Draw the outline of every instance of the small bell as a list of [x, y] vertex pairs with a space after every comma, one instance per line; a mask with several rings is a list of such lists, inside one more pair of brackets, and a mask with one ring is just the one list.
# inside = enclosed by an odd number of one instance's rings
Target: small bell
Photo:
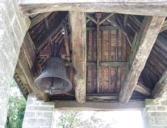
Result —
[[72, 85], [70, 81], [67, 76], [65, 65], [64, 61], [58, 57], [52, 57], [47, 60], [44, 71], [42, 72], [40, 76], [35, 79], [35, 86], [40, 90], [46, 93], [50, 93], [50, 95], [58, 94], [62, 94], [68, 92], [72, 89]]

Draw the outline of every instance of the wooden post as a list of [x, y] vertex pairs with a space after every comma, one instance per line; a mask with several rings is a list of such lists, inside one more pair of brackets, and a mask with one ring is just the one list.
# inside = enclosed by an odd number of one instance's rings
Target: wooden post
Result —
[[167, 69], [163, 74], [159, 81], [157, 82], [152, 92], [152, 94], [154, 98], [160, 97], [166, 92], [167, 88]]
[[100, 24], [100, 19], [102, 16], [102, 14], [100, 13], [96, 13], [97, 23], [97, 36], [96, 34], [97, 42], [97, 53], [96, 51], [97, 55], [97, 66], [96, 64], [97, 68], [96, 66], [97, 70], [97, 93], [99, 93], [100, 89], [99, 91], [100, 84], [99, 86], [100, 82], [99, 84], [100, 75], [99, 77], [100, 71], [100, 67], [101, 53], [101, 45], [100, 30], [100, 26], [99, 22]]
[[129, 66], [121, 89], [119, 97], [119, 101], [123, 103], [127, 103], [132, 95], [133, 92], [137, 84], [138, 80], [139, 77], [144, 67], [148, 57], [155, 42], [163, 24], [165, 19], [165, 17], [161, 17], [156, 16], [152, 17], [145, 17], [139, 33], [137, 36], [135, 50], [133, 50], [134, 52], [130, 54], [133, 54], [130, 59], [132, 63]]
[[72, 57], [72, 63], [74, 67], [75, 71], [76, 74], [74, 75], [75, 89], [75, 94], [76, 100], [80, 103], [85, 103], [86, 97], [86, 21], [85, 14], [81, 12], [70, 12], [70, 17], [71, 29], [72, 35], [71, 33], [72, 39], [71, 37], [72, 45], [72, 52], [73, 50]]

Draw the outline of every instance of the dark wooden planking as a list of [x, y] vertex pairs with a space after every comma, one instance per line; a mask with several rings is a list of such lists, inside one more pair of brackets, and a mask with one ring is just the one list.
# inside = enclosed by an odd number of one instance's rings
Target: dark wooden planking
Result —
[[17, 64], [15, 70], [14, 78], [17, 83], [19, 86], [19, 87], [23, 94], [25, 98], [27, 98], [28, 94], [32, 92], [29, 86], [24, 74], [19, 66], [19, 64]]
[[36, 52], [35, 49], [36, 51], [34, 43], [31, 38], [29, 34], [30, 33], [27, 33], [24, 39], [23, 47], [25, 55], [26, 58], [30, 68], [31, 69], [35, 60], [36, 56]]
[[163, 16], [167, 16], [166, 11], [167, 13], [167, 1], [161, 0], [147, 0], [143, 1], [139, 0], [128, 0], [130, 1], [124, 0], [102, 0], [104, 1], [98, 0], [84, 0], [77, 2], [79, 1], [73, 0], [72, 1], [66, 0], [55, 0], [57, 1], [51, 0], [39, 0], [41, 1], [35, 0], [21, 0], [19, 4], [22, 10], [25, 14], [30, 15], [40, 13], [58, 11], [71, 11], [90, 12], [110, 12], [127, 14], [138, 15], [146, 15]]
[[75, 91], [76, 100], [80, 103], [85, 103], [86, 97], [86, 18], [84, 13], [80, 12], [70, 12], [69, 14], [70, 18], [71, 30], [72, 51], [72, 62], [75, 70], [74, 81], [76, 86]]
[[44, 14], [40, 14], [32, 19], [31, 22], [30, 29], [36, 25], [44, 19], [52, 13], [42, 13]]
[[97, 80], [96, 73], [97, 69], [96, 71], [96, 64], [95, 66], [89, 65], [91, 66], [87, 66], [87, 84], [86, 82], [87, 86], [86, 84], [87, 94], [96, 93], [97, 91], [97, 82], [96, 78]]
[[[126, 43], [126, 38], [124, 34], [119, 30], [112, 29], [110, 28], [106, 28], [105, 30], [101, 30], [100, 33], [100, 54], [100, 58], [99, 67], [100, 65], [99, 72], [99, 93], [103, 93], [104, 94], [105, 92], [109, 93], [113, 93], [117, 92], [118, 93], [120, 91], [121, 81], [123, 73], [124, 67], [126, 66], [127, 62], [128, 55], [126, 47], [128, 47], [129, 46], [127, 42]], [[93, 30], [87, 30], [87, 67], [88, 65], [87, 72], [87, 94], [96, 93], [97, 88], [96, 79], [96, 58], [96, 48], [97, 50], [96, 43], [96, 36], [97, 34], [95, 29]], [[118, 56], [116, 61], [116, 51], [122, 54], [117, 54]], [[115, 73], [117, 67], [118, 69], [117, 73]], [[115, 81], [118, 80], [118, 82]], [[118, 50], [115, 49], [120, 49]]]
[[167, 69], [163, 74], [159, 80], [156, 84], [152, 92], [153, 97], [155, 98], [163, 96], [163, 93], [164, 95], [167, 89]]
[[74, 111], [79, 110], [79, 111], [83, 110], [88, 111], [90, 110], [93, 111], [97, 110], [102, 111], [117, 110], [134, 109], [142, 109], [146, 106], [145, 105], [143, 101], [130, 101], [130, 102], [126, 104], [122, 104], [118, 102], [94, 102], [88, 101], [84, 104], [80, 104], [74, 101], [54, 101], [55, 105], [55, 109], [64, 110], [76, 110]]
[[36, 88], [35, 87], [34, 83], [34, 79], [31, 72], [27, 61], [25, 55], [24, 49], [22, 48], [21, 48], [19, 57], [18, 62], [18, 64], [22, 71], [25, 76], [26, 80], [27, 80], [28, 84], [32, 91], [33, 92], [37, 95], [38, 98], [45, 100], [47, 100], [47, 95], [41, 92]]
[[138, 33], [136, 45], [136, 51], [131, 54], [135, 54], [129, 59], [131, 60], [132, 58], [132, 64], [130, 64], [130, 69], [128, 70], [121, 89], [119, 97], [119, 101], [123, 103], [127, 103], [132, 95], [133, 92], [135, 88], [139, 77], [144, 67], [148, 57], [155, 42], [159, 32], [164, 22], [165, 18], [166, 17], [161, 17], [155, 16], [153, 17], [145, 17], [145, 18], [141, 27], [141, 29], [139, 33]]
[[67, 14], [66, 12], [60, 12], [55, 18], [60, 20], [56, 20], [54, 24], [54, 27], [50, 27], [50, 29], [46, 32], [44, 33], [46, 33], [45, 36], [42, 37], [40, 43], [41, 44], [38, 44], [37, 48], [38, 52], [46, 45], [51, 38], [52, 37], [61, 29], [62, 25], [61, 23], [63, 19], [64, 19]]

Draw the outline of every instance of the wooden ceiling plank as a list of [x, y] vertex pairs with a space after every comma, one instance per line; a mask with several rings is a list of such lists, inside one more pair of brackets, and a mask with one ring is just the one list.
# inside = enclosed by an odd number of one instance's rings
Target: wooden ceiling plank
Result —
[[70, 12], [69, 15], [70, 16], [71, 32], [72, 50], [72, 63], [74, 67], [75, 71], [76, 74], [74, 75], [75, 89], [75, 95], [77, 102], [81, 103], [85, 103], [86, 101], [86, 18], [84, 13], [80, 12]]
[[112, 21], [108, 19], [107, 20], [112, 26], [116, 27], [125, 35], [129, 45], [130, 45], [131, 48], [131, 44], [132, 45], [128, 36], [124, 29], [119, 26], [115, 21]]
[[51, 14], [50, 12], [48, 13], [46, 13], [40, 14], [32, 19], [31, 22], [30, 29], [36, 25], [40, 22]]
[[162, 76], [156, 84], [152, 92], [153, 97], [155, 98], [163, 96], [163, 93], [164, 95], [167, 89], [167, 68], [166, 70], [163, 74]]
[[119, 101], [123, 103], [127, 103], [132, 95], [133, 92], [136, 86], [140, 75], [146, 63], [148, 57], [155, 42], [163, 24], [165, 20], [165, 17], [152, 16], [154, 17], [148, 16], [150, 17], [145, 17], [140, 30], [137, 36], [136, 49], [134, 53], [133, 52], [134, 56], [131, 57], [130, 60], [132, 59], [132, 64], [128, 65], [127, 71], [119, 96]]
[[79, 0], [81, 1], [73, 0], [48, 0], [21, 0], [19, 3], [23, 12], [28, 15], [30, 15], [47, 12], [60, 11], [71, 11], [90, 12], [109, 12], [127, 14], [138, 15], [157, 16], [167, 16], [167, 1], [161, 0], [143, 0], [145, 1], [137, 0], [102, 0], [104, 1], [98, 0]]

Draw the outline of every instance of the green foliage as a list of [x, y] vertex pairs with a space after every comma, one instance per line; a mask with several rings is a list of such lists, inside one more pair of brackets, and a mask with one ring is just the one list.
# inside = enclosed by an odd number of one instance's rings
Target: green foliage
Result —
[[[7, 119], [6, 128], [21, 128], [22, 126], [23, 119], [24, 115], [25, 108], [26, 106], [26, 102], [25, 98], [21, 95], [17, 95], [13, 94], [15, 95], [12, 94], [9, 98], [8, 105], [9, 106]], [[12, 92], [12, 90], [17, 90], [17, 89], [19, 90], [16, 85], [15, 82], [12, 86], [11, 84], [11, 91], [10, 93], [18, 93], [14, 91]]]
[[60, 121], [58, 124], [59, 127], [66, 128], [74, 128], [74, 125], [77, 125], [77, 117], [76, 119], [78, 112], [63, 112], [61, 116], [59, 121]]

